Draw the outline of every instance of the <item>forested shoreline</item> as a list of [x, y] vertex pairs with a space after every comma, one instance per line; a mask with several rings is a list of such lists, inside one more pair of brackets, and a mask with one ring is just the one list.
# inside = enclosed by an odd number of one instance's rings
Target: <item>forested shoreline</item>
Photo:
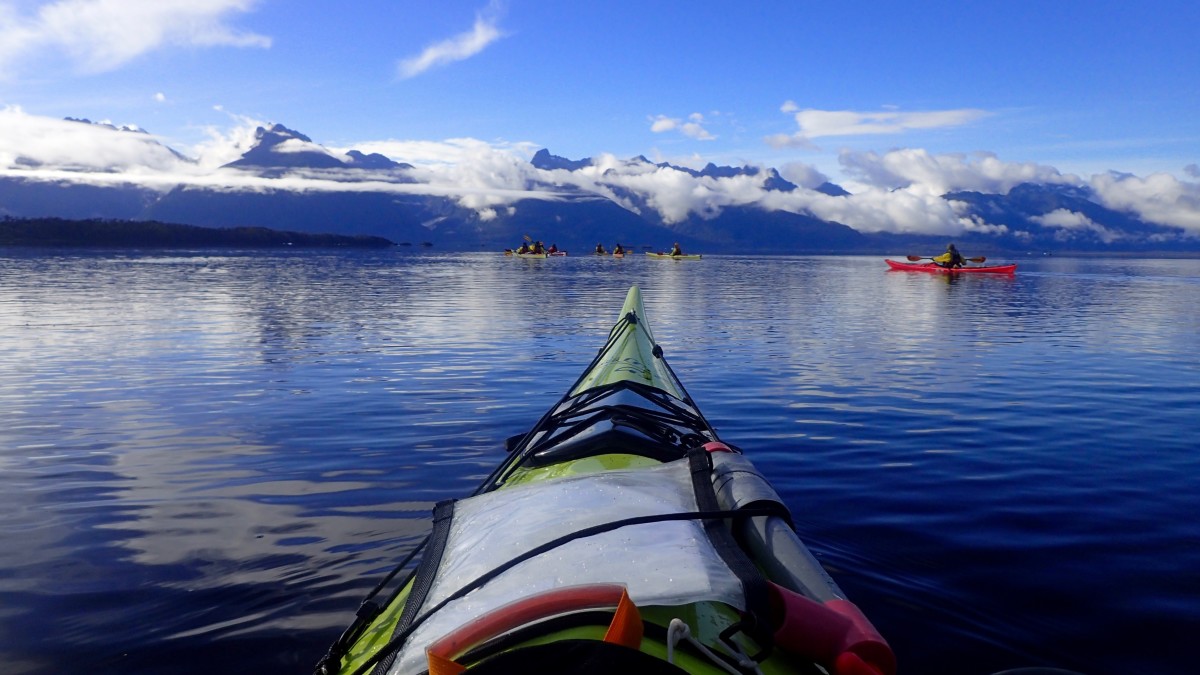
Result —
[[380, 248], [395, 246], [394, 242], [379, 236], [306, 233], [257, 227], [214, 228], [150, 221], [134, 221], [103, 219], [72, 220], [56, 218], [6, 218], [0, 219], [0, 246], [92, 247], [179, 248], [212, 247], [271, 248], [288, 247], [335, 247]]

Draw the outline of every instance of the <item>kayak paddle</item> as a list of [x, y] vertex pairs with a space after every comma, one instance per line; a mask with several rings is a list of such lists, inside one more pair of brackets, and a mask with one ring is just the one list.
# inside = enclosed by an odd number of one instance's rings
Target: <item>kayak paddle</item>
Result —
[[[926, 256], [926, 257], [911, 255], [907, 255], [907, 259], [911, 261], [928, 260], [932, 260], [933, 257]], [[986, 256], [979, 256], [975, 257], [965, 258], [964, 260], [972, 262], [981, 263], [986, 261]]]

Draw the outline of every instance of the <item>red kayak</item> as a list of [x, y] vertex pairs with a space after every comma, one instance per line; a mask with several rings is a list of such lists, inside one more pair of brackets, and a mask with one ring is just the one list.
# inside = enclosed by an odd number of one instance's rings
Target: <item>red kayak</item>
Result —
[[986, 266], [966, 266], [958, 268], [947, 268], [931, 262], [923, 263], [913, 263], [894, 261], [889, 259], [885, 261], [892, 270], [899, 270], [949, 274], [974, 273], [1014, 274], [1017, 264]]

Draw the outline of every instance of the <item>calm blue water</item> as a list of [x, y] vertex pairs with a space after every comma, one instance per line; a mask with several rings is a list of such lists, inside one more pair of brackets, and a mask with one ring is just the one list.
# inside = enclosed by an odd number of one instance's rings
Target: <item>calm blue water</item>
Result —
[[433, 502], [468, 493], [502, 458], [502, 439], [522, 431], [559, 397], [601, 345], [630, 284], [642, 285], [652, 326], [673, 366], [714, 425], [772, 477], [812, 549], [893, 645], [904, 674], [982, 674], [1017, 666], [1052, 665], [1093, 673], [1192, 673], [1200, 620], [1200, 261], [1029, 258], [1014, 277], [944, 277], [887, 271], [879, 257], [716, 257], [697, 262], [579, 258], [516, 261], [496, 254], [418, 255], [397, 252], [189, 253], [7, 252], [0, 253], [0, 658], [5, 673], [306, 673], [350, 619], [362, 595], [423, 535]]

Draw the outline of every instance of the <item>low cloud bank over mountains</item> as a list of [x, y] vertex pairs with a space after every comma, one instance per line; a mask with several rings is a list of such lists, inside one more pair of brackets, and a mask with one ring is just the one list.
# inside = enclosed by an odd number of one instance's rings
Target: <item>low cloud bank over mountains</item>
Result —
[[140, 129], [76, 120], [52, 120], [9, 108], [0, 110], [0, 216], [131, 219], [226, 227], [257, 226], [299, 231], [373, 235], [461, 250], [511, 248], [527, 234], [562, 247], [589, 247], [598, 242], [664, 247], [675, 241], [708, 251], [881, 252], [900, 246], [959, 241], [977, 250], [1130, 251], [1200, 251], [1200, 184], [1162, 173], [1144, 177], [1113, 172], [1080, 178], [1039, 164], [1005, 162], [990, 154], [933, 155], [919, 149], [842, 153], [839, 162], [853, 181], [842, 187], [808, 165], [690, 167], [638, 157], [624, 159], [609, 155], [572, 160], [529, 145], [496, 145], [470, 139], [435, 142], [390, 141], [365, 143], [356, 148], [330, 148], [282, 125], [252, 125], [228, 134], [216, 133], [189, 158]]

